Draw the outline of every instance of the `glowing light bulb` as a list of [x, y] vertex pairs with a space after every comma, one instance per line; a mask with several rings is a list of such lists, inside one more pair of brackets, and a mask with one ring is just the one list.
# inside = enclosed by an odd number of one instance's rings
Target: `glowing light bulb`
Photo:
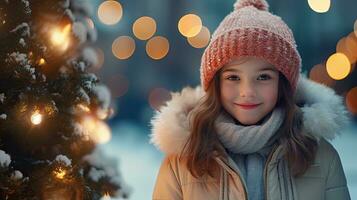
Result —
[[66, 170], [62, 169], [63, 168], [59, 168], [53, 172], [56, 177], [56, 178], [61, 179], [63, 179], [66, 174]]
[[110, 200], [111, 198], [108, 192], [106, 192], [101, 199], [102, 200]]
[[41, 123], [42, 121], [42, 115], [38, 112], [40, 111], [35, 111], [31, 116], [31, 122], [35, 125], [37, 125]]
[[81, 110], [85, 112], [90, 112], [90, 108], [87, 106], [82, 104], [78, 104], [77, 107]]
[[68, 48], [69, 44], [69, 34], [71, 30], [71, 24], [67, 24], [62, 30], [56, 29], [53, 30], [51, 36], [51, 40], [54, 45], [60, 47], [61, 50], [66, 50]]
[[109, 142], [111, 138], [111, 132], [110, 128], [107, 124], [102, 121], [95, 118], [91, 116], [87, 116], [82, 119], [81, 124], [83, 127], [87, 136], [94, 142], [99, 144], [103, 144]]
[[41, 58], [39, 61], [39, 65], [44, 65], [46, 63], [45, 59]]

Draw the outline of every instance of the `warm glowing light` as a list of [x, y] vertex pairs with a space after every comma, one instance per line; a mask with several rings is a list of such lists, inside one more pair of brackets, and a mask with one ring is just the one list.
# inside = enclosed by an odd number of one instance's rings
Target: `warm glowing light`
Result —
[[141, 40], [146, 40], [150, 38], [155, 34], [156, 30], [156, 23], [154, 19], [150, 17], [146, 16], [142, 17], [141, 17], [134, 22], [133, 27], [133, 32], [136, 37]]
[[61, 179], [63, 179], [64, 178], [66, 174], [66, 170], [62, 169], [63, 168], [59, 168], [57, 169], [53, 172], [56, 177], [56, 178]]
[[102, 121], [95, 118], [91, 116], [85, 116], [81, 122], [81, 123], [85, 131], [86, 135], [88, 135], [91, 140], [96, 143], [103, 144], [109, 142], [111, 138], [111, 131], [108, 125]]
[[328, 58], [326, 65], [327, 72], [330, 77], [336, 80], [340, 80], [345, 78], [349, 73], [351, 68], [351, 65], [348, 58], [344, 54], [340, 53], [335, 53]]
[[101, 199], [102, 200], [110, 200], [111, 198], [109, 193], [107, 192], [106, 192]]
[[[337, 53], [341, 53], [345, 55], [347, 57], [351, 64], [355, 62], [356, 60], [357, 54], [350, 49], [353, 48], [353, 44], [350, 43], [354, 41], [349, 38], [350, 37], [342, 37], [338, 42], [336, 46], [336, 51]], [[351, 44], [348, 44], [349, 43]]]
[[69, 44], [69, 34], [71, 30], [71, 24], [67, 24], [62, 30], [57, 29], [57, 28], [52, 31], [51, 38], [52, 43], [56, 46], [60, 47], [61, 50], [66, 50], [68, 48]]
[[316, 12], [319, 13], [324, 13], [328, 11], [330, 7], [331, 3], [331, 0], [308, 0], [308, 3], [311, 9]]
[[121, 36], [114, 40], [114, 41], [112, 45], [112, 52], [116, 58], [117, 57], [119, 59], [127, 59], [132, 56], [136, 48], [134, 39], [128, 36]]
[[353, 33], [355, 32], [351, 32], [346, 38], [345, 43], [347, 51], [350, 52], [350, 56], [346, 56], [349, 58], [351, 64], [356, 62], [357, 56], [357, 38], [355, 34]]
[[201, 30], [202, 26], [202, 22], [200, 17], [194, 14], [187, 14], [180, 19], [178, 25], [179, 32], [186, 37], [193, 37], [197, 35]]
[[96, 113], [98, 118], [102, 120], [104, 120], [108, 118], [109, 114], [108, 110], [98, 109]]
[[41, 123], [42, 121], [42, 114], [39, 113], [39, 111], [35, 111], [31, 116], [31, 120], [32, 124], [37, 125]]
[[46, 62], [45, 59], [41, 58], [39, 61], [39, 65], [43, 65], [47, 63]]
[[349, 91], [346, 96], [346, 104], [349, 111], [354, 114], [357, 114], [357, 87], [355, 87], [350, 90]]
[[85, 112], [90, 112], [90, 108], [86, 105], [82, 104], [78, 104], [77, 107], [81, 110]]
[[99, 8], [98, 9], [98, 16], [101, 22], [107, 25], [113, 25], [119, 22], [122, 17], [123, 13], [122, 7], [120, 3], [116, 1], [112, 0], [107, 0], [100, 4]]
[[203, 26], [201, 30], [196, 36], [187, 38], [188, 41], [190, 45], [196, 48], [202, 48], [207, 46], [210, 40], [210, 32], [208, 28], [204, 26]]
[[149, 57], [156, 60], [161, 59], [167, 55], [169, 51], [169, 42], [165, 37], [159, 36], [155, 36], [148, 41], [146, 45], [146, 51]]
[[314, 66], [313, 67], [309, 73], [309, 78], [314, 81], [325, 85], [331, 87], [335, 84], [335, 80], [330, 77], [327, 72], [326, 67], [324, 64], [318, 64]]

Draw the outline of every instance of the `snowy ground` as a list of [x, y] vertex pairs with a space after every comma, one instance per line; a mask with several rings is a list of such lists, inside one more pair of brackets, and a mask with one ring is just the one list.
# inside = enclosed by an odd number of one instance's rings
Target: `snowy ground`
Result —
[[[112, 127], [113, 137], [111, 141], [107, 144], [102, 146], [106, 154], [110, 156], [115, 157], [119, 160], [119, 169], [122, 173], [125, 180], [133, 189], [130, 200], [142, 200], [151, 199], [151, 196], [156, 177], [163, 155], [150, 144], [148, 143], [147, 130], [133, 124], [123, 122]], [[351, 196], [351, 199], [357, 199], [357, 162], [355, 156], [357, 136], [357, 125], [355, 124], [343, 131], [343, 134], [332, 142], [339, 153], [344, 167]]]

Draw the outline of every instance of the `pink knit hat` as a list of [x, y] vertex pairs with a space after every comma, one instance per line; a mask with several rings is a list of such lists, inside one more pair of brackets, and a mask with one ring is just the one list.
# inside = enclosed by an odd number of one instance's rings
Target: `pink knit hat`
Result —
[[209, 85], [216, 72], [234, 57], [253, 56], [261, 58], [274, 65], [289, 81], [295, 93], [297, 81], [301, 70], [301, 60], [292, 32], [280, 17], [272, 14], [268, 10], [269, 6], [265, 0], [238, 0], [234, 5], [234, 11], [225, 17], [213, 34], [210, 43], [203, 53], [200, 72], [201, 80], [201, 84], [206, 92]]

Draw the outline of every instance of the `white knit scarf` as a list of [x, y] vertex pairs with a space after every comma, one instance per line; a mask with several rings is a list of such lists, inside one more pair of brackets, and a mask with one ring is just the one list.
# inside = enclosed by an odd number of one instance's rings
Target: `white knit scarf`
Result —
[[227, 112], [222, 112], [215, 121], [215, 125], [218, 136], [223, 145], [228, 149], [234, 153], [247, 154], [256, 152], [262, 148], [274, 134], [278, 130], [282, 123], [284, 118], [284, 109], [280, 107], [276, 107], [271, 113], [266, 116], [261, 125], [255, 125], [245, 126], [235, 123], [234, 119]]

